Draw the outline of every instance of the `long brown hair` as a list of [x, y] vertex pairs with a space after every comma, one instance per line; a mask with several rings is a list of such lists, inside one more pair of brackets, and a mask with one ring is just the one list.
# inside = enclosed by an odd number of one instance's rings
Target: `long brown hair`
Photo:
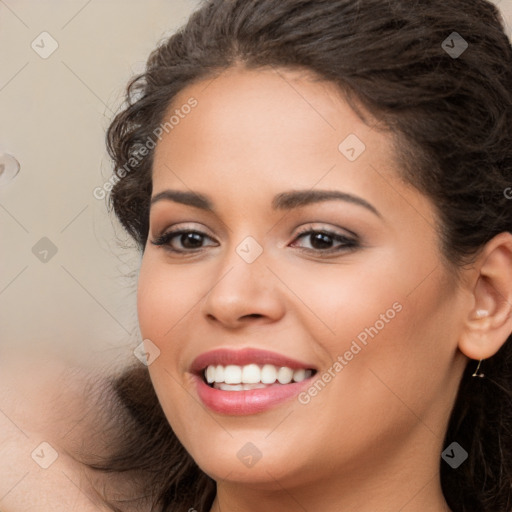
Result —
[[[191, 15], [186, 25], [156, 48], [148, 58], [146, 70], [128, 84], [125, 106], [108, 128], [107, 143], [118, 178], [109, 199], [116, 215], [143, 254], [149, 230], [149, 203], [152, 190], [152, 149], [141, 158], [141, 150], [154, 136], [175, 96], [193, 82], [210, 78], [233, 65], [302, 69], [337, 84], [365, 122], [361, 104], [393, 137], [404, 178], [433, 201], [439, 215], [443, 254], [454, 267], [467, 263], [487, 241], [499, 233], [512, 230], [512, 49], [497, 8], [487, 0], [208, 0]], [[139, 494], [151, 505], [151, 510], [208, 512], [215, 496], [215, 482], [198, 468], [171, 430], [156, 397], [146, 367], [138, 364], [109, 380], [112, 392], [103, 405], [115, 411], [114, 433], [117, 440], [108, 456], [88, 461], [89, 466], [105, 472], [138, 474]], [[455, 470], [440, 459], [441, 483], [446, 500], [454, 512], [504, 512], [512, 509], [512, 339], [510, 336], [498, 353], [481, 364], [486, 379], [470, 378], [475, 366], [469, 363], [462, 378], [445, 439], [445, 446], [456, 440], [469, 454], [468, 460]], [[460, 55], [454, 55], [445, 44], [456, 30], [469, 47]], [[111, 510], [125, 510], [120, 501], [110, 498]]]

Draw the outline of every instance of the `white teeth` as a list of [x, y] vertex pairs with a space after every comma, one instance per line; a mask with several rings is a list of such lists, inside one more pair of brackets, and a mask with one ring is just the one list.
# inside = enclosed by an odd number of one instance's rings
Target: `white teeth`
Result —
[[258, 365], [254, 364], [250, 364], [243, 367], [242, 372], [242, 376], [241, 378], [243, 383], [248, 383], [252, 384], [260, 382], [260, 375], [261, 373]]
[[267, 387], [267, 385], [261, 383], [247, 384], [235, 384], [215, 383], [214, 386], [217, 389], [228, 391], [236, 391], [247, 390], [258, 389]]
[[226, 390], [239, 391], [243, 390], [243, 385], [241, 384], [231, 384], [219, 383], [217, 389]]
[[282, 367], [278, 369], [277, 380], [282, 384], [288, 384], [292, 381], [293, 377], [293, 373], [294, 373], [292, 369], [287, 367]]
[[214, 366], [215, 370], [214, 381], [217, 382], [224, 382], [224, 367], [221, 365], [219, 365], [215, 367]]
[[306, 378], [306, 370], [304, 369], [297, 369], [299, 370], [295, 370], [293, 374], [293, 380], [296, 382], [300, 382]]
[[270, 384], [274, 383], [277, 377], [277, 370], [275, 366], [267, 364], [268, 365], [264, 365], [261, 371], [261, 382], [265, 384]]
[[[239, 390], [256, 389], [277, 382], [281, 384], [288, 384], [292, 382], [301, 382], [312, 375], [312, 371], [304, 369], [292, 369], [288, 367], [277, 367], [270, 364], [266, 364], [262, 366], [255, 364], [249, 364], [244, 366], [232, 365], [223, 366], [221, 365], [211, 365], [206, 368], [204, 374], [207, 382], [214, 385], [217, 389], [234, 390]], [[225, 385], [219, 386], [224, 383]]]
[[242, 382], [242, 368], [239, 366], [233, 365], [229, 365], [224, 368], [224, 382], [228, 384], [238, 384]]
[[216, 367], [214, 366], [208, 366], [206, 372], [206, 379], [208, 383], [212, 383], [215, 382], [216, 371]]

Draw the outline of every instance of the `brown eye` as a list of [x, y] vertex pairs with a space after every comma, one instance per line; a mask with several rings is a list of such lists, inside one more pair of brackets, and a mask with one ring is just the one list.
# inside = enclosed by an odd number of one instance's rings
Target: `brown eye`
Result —
[[[202, 249], [202, 243], [205, 238], [211, 238], [207, 235], [199, 231], [181, 229], [183, 230], [170, 231], [163, 234], [156, 238], [157, 239], [150, 242], [157, 246], [165, 246], [170, 250], [174, 252], [184, 252]], [[176, 248], [173, 243], [176, 238], [181, 247]]]
[[[328, 230], [318, 230], [308, 229], [298, 234], [295, 240], [304, 239], [309, 240], [311, 247], [303, 247], [303, 250], [319, 252], [340, 252], [344, 250], [353, 249], [359, 246], [358, 240], [346, 236], [342, 234], [333, 232]], [[337, 243], [337, 248], [332, 246]]]

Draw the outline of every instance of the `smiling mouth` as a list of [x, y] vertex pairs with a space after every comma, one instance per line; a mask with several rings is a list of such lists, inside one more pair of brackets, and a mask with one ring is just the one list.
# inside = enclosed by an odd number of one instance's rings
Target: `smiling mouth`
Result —
[[284, 366], [277, 366], [270, 364], [259, 365], [257, 364], [249, 364], [244, 366], [234, 365], [210, 365], [202, 370], [201, 375], [204, 383], [212, 388], [227, 391], [245, 391], [302, 382], [316, 374], [316, 369], [303, 368], [295, 369]]

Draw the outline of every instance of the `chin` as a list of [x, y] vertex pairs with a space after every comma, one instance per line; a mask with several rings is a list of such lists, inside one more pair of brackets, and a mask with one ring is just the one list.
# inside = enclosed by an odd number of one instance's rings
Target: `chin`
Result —
[[219, 442], [212, 438], [212, 445], [207, 447], [203, 446], [194, 448], [190, 453], [202, 471], [212, 478], [217, 481], [227, 480], [232, 482], [249, 483], [263, 489], [279, 489], [276, 480], [288, 480], [301, 471], [308, 472], [305, 463], [308, 459], [303, 452], [304, 465], [297, 457], [297, 449], [290, 450], [290, 446], [282, 448], [270, 442], [257, 442], [265, 436], [259, 435], [254, 443], [247, 440], [251, 436], [244, 436], [243, 441], [232, 437], [229, 441]]

